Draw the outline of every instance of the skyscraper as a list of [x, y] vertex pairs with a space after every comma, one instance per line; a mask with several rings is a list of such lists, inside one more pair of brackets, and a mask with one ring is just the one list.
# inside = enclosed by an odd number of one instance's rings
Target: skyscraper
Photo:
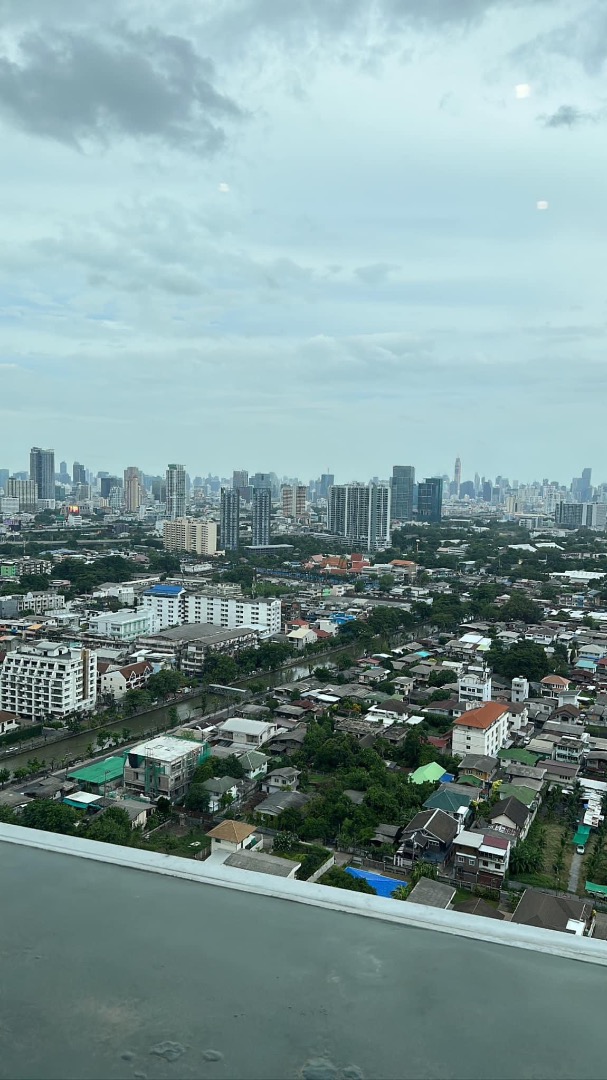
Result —
[[432, 522], [441, 522], [442, 516], [443, 479], [438, 477], [432, 477], [418, 484], [418, 519], [423, 521]]
[[252, 506], [252, 546], [268, 546], [270, 542], [270, 528], [271, 510], [272, 500], [270, 488], [256, 488], [253, 493]]
[[180, 464], [169, 464], [166, 471], [166, 517], [170, 520], [174, 520], [185, 517], [186, 505], [186, 480], [185, 467]]
[[455, 493], [458, 497], [460, 493], [461, 481], [461, 460], [459, 456], [455, 459], [454, 476]]
[[9, 469], [0, 469], [0, 489], [6, 496], [7, 492], [7, 484], [9, 477]]
[[413, 466], [397, 466], [393, 466], [391, 485], [391, 520], [402, 522], [413, 520], [413, 508], [415, 477], [415, 470]]
[[283, 516], [291, 519], [298, 520], [305, 514], [306, 509], [307, 487], [297, 484], [289, 484], [282, 487], [281, 491]]
[[137, 467], [131, 466], [124, 469], [124, 497], [125, 509], [127, 513], [133, 513], [137, 512], [141, 504], [141, 478], [140, 471]]
[[86, 472], [85, 467], [78, 462], [79, 461], [74, 461], [73, 465], [72, 474], [72, 479], [74, 484], [82, 484], [86, 483]]
[[327, 521], [329, 532], [362, 544], [368, 549], [386, 546], [390, 543], [390, 487], [386, 484], [369, 484], [354, 483], [345, 485], [333, 485], [329, 491]]
[[326, 499], [328, 498], [329, 489], [334, 485], [334, 475], [328, 472], [324, 474], [321, 474], [319, 488], [319, 497]]
[[109, 499], [112, 491], [120, 488], [122, 483], [118, 477], [112, 476], [106, 474], [106, 475], [100, 477], [100, 496], [105, 499]]
[[220, 516], [220, 545], [222, 550], [237, 550], [239, 546], [240, 500], [239, 492], [223, 487], [221, 491]]
[[34, 446], [30, 451], [30, 479], [36, 483], [37, 491], [39, 500], [50, 501], [55, 501], [55, 469], [54, 450], [50, 449], [45, 450]]
[[232, 489], [238, 492], [242, 498], [244, 489], [247, 489], [249, 484], [249, 479], [248, 470], [233, 470]]

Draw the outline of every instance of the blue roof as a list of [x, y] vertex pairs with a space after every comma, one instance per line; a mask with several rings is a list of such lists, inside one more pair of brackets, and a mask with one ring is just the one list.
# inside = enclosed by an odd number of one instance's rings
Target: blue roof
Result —
[[158, 584], [152, 586], [145, 591], [144, 595], [148, 595], [164, 597], [174, 597], [179, 595], [183, 591], [183, 587], [179, 585], [172, 585]]
[[355, 878], [361, 878], [367, 881], [375, 890], [378, 896], [390, 897], [396, 888], [400, 886], [406, 886], [407, 882], [400, 879], [395, 879], [382, 875], [370, 872], [347, 867], [345, 871]]

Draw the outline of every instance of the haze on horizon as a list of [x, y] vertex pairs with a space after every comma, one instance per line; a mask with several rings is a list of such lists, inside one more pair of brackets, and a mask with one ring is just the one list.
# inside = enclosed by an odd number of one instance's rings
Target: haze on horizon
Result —
[[480, 470], [528, 480], [545, 476], [567, 482], [587, 464], [601, 483], [603, 408], [606, 387], [604, 270], [607, 107], [603, 87], [607, 49], [607, 8], [593, 0], [309, 0], [299, 5], [268, 0], [82, 0], [0, 0], [0, 120], [3, 143], [2, 254], [0, 258], [0, 467], [26, 468], [29, 445], [51, 446], [97, 470], [136, 464], [153, 473], [178, 460], [194, 473], [227, 473], [241, 465], [309, 478], [330, 467], [339, 478], [387, 476], [394, 463], [414, 463], [420, 475], [448, 472], [459, 453], [465, 478]]

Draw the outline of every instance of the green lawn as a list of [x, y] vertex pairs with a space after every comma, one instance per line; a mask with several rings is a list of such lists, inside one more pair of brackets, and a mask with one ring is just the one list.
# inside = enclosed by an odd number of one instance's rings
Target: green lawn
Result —
[[568, 840], [564, 850], [564, 867], [558, 880], [553, 869], [560, 847], [560, 843], [563, 830], [566, 826], [561, 823], [538, 818], [540, 827], [545, 831], [546, 839], [543, 855], [543, 866], [538, 872], [526, 874], [522, 873], [511, 875], [517, 880], [532, 887], [556, 889], [566, 892], [574, 849], [571, 839], [574, 831], [568, 828]]
[[147, 839], [141, 839], [138, 845], [142, 849], [164, 853], [192, 859], [200, 852], [210, 847], [211, 841], [201, 829], [193, 829], [182, 835], [176, 835], [170, 831], [162, 830], [155, 832]]

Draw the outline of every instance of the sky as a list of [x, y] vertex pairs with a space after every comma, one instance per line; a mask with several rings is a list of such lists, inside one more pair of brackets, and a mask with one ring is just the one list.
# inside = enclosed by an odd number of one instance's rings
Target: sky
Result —
[[0, 283], [0, 466], [25, 468], [30, 445], [53, 446], [57, 457], [112, 471], [134, 464], [154, 474], [171, 461], [183, 462], [193, 476], [244, 468], [310, 478], [329, 468], [342, 480], [386, 477], [394, 464], [415, 464], [419, 476], [450, 473], [459, 454], [463, 473], [567, 480], [592, 465], [594, 481], [603, 482], [603, 415], [607, 389], [605, 265], [607, 166], [607, 4], [598, 0], [115, 0], [0, 0], [0, 136], [2, 140]]

